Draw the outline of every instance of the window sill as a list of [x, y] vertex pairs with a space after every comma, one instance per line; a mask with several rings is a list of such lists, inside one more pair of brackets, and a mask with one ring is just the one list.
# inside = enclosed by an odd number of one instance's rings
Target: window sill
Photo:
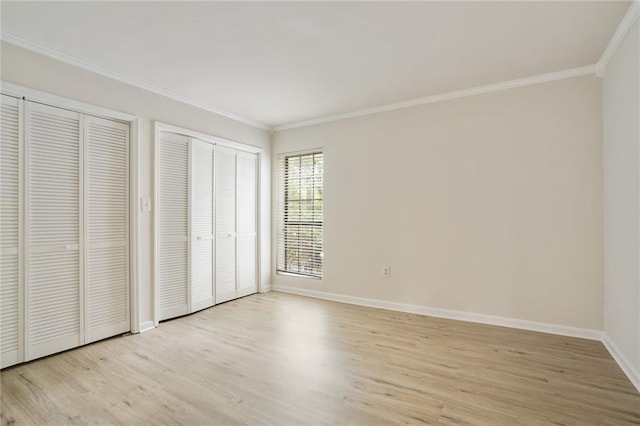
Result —
[[288, 276], [289, 277], [299, 278], [315, 280], [322, 280], [322, 277], [316, 277], [308, 275], [294, 273], [288, 272], [276, 271], [276, 275]]

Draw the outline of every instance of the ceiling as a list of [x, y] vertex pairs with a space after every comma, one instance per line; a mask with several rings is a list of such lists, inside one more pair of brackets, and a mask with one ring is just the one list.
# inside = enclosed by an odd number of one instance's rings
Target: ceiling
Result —
[[173, 92], [184, 98], [270, 126], [278, 126], [503, 81], [593, 64], [597, 62], [630, 3], [613, 1], [597, 2], [460, 2], [54, 2], [13, 2], [1, 1], [3, 31], [121, 74], [149, 86]]

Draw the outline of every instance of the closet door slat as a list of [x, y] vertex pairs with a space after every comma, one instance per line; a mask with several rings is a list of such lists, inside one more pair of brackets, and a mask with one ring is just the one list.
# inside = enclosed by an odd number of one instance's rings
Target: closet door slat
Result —
[[128, 178], [129, 126], [119, 122], [86, 116], [85, 121], [85, 139], [86, 212], [87, 228], [85, 249], [86, 275], [85, 307], [86, 311], [86, 343], [130, 331], [129, 304], [129, 239]]
[[27, 209], [26, 244], [26, 334], [25, 359], [29, 360], [78, 346], [82, 343], [81, 316], [81, 267], [80, 263], [81, 185], [81, 117], [78, 113], [34, 103], [27, 102], [26, 167], [26, 205]]
[[191, 313], [214, 305], [213, 280], [213, 156], [213, 145], [192, 138], [191, 145], [191, 241]]
[[257, 155], [243, 152], [238, 152], [237, 157], [237, 230], [237, 246], [238, 260], [237, 264], [238, 286], [238, 297], [249, 295], [257, 292], [257, 166]]
[[215, 171], [216, 175], [215, 184], [216, 241], [215, 252], [215, 286], [216, 292], [215, 303], [221, 303], [237, 297], [236, 231], [236, 150], [218, 146], [215, 151]]
[[162, 131], [159, 142], [158, 201], [158, 265], [157, 270], [159, 319], [163, 320], [189, 313], [188, 283], [189, 277], [188, 235], [189, 228], [189, 138], [185, 136]]
[[1, 95], [0, 120], [0, 301], [0, 368], [4, 368], [22, 361], [21, 335], [22, 331], [20, 309], [21, 300], [20, 251], [21, 246], [20, 241], [21, 201], [20, 188], [22, 125], [21, 101], [12, 97]]

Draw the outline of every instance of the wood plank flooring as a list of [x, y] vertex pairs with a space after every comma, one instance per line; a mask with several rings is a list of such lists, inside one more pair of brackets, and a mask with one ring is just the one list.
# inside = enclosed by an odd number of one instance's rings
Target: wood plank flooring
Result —
[[1, 407], [3, 424], [116, 424], [316, 425], [333, 424], [358, 425], [402, 424], [475, 425], [627, 425], [640, 424], [640, 396], [600, 342], [367, 308], [272, 292], [226, 303], [196, 314], [160, 324], [159, 328], [142, 334], [114, 338], [1, 371]]

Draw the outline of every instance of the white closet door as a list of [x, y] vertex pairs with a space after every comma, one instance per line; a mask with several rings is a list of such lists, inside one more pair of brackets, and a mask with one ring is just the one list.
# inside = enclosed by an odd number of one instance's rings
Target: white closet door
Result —
[[238, 151], [237, 158], [237, 231], [237, 249], [238, 297], [249, 295], [257, 292], [257, 172], [257, 155]]
[[82, 319], [82, 292], [80, 252], [81, 218], [81, 163], [80, 140], [81, 116], [75, 112], [27, 102], [26, 171], [27, 222], [26, 231], [26, 304], [25, 308], [26, 330], [25, 360], [33, 359], [80, 345], [83, 340], [81, 327]]
[[213, 156], [213, 145], [192, 138], [191, 143], [191, 239], [191, 313], [214, 305], [213, 280]]
[[125, 332], [130, 331], [129, 308], [129, 286], [128, 173], [128, 156], [129, 126], [121, 123], [89, 116], [85, 116], [85, 173], [86, 179], [85, 190], [87, 230], [85, 244], [85, 299], [86, 343], [91, 342]]
[[215, 286], [216, 294], [215, 303], [221, 303], [237, 297], [236, 274], [236, 166], [236, 151], [232, 149], [216, 146], [215, 159], [216, 188], [215, 195], [216, 238], [215, 257]]
[[0, 141], [0, 272], [0, 369], [22, 361], [22, 319], [20, 313], [21, 300], [20, 251], [20, 221], [21, 211], [20, 186], [22, 126], [22, 119], [21, 100], [2, 95], [1, 100]]
[[163, 320], [189, 313], [189, 263], [188, 246], [189, 224], [189, 138], [185, 136], [167, 132], [162, 132], [160, 136], [159, 163], [158, 220], [159, 218], [158, 265], [157, 270], [159, 319]]

